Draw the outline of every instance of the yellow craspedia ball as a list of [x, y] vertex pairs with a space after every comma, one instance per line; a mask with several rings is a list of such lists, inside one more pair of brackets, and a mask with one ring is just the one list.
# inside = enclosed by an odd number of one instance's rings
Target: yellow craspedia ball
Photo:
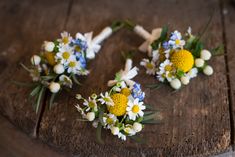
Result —
[[129, 96], [131, 93], [130, 89], [128, 88], [124, 88], [121, 90], [121, 94], [126, 95], [124, 96]]
[[55, 57], [55, 53], [51, 52], [45, 52], [45, 54], [44, 55], [49, 64], [53, 66], [56, 64]]
[[190, 54], [192, 53], [186, 50], [180, 50], [178, 51], [173, 53], [170, 59], [173, 64], [176, 68], [181, 70], [185, 72], [187, 72], [193, 67], [194, 63], [194, 59], [192, 54]]
[[125, 94], [116, 93], [118, 94], [113, 94], [111, 97], [114, 103], [114, 106], [112, 106], [108, 107], [108, 111], [116, 116], [123, 116], [126, 112], [127, 104], [127, 100], [128, 102], [127, 96], [123, 95]]

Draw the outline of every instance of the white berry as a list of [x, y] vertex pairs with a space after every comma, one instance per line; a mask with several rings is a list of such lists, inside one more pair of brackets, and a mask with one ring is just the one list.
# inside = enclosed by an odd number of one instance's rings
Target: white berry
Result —
[[89, 121], [93, 121], [95, 118], [95, 113], [93, 112], [88, 112], [86, 115], [87, 120]]
[[210, 51], [203, 49], [205, 50], [202, 50], [200, 54], [200, 58], [206, 61], [210, 59], [211, 57], [212, 56]]
[[213, 74], [213, 68], [211, 66], [207, 65], [203, 70], [203, 72], [204, 74], [209, 76]]
[[203, 59], [199, 58], [195, 59], [195, 66], [199, 68], [203, 67], [205, 62]]
[[53, 69], [56, 74], [60, 74], [64, 73], [65, 70], [63, 65], [61, 64], [56, 64]]
[[178, 89], [181, 87], [181, 83], [179, 79], [173, 79], [170, 83], [171, 87], [177, 90]]
[[57, 93], [60, 89], [60, 84], [55, 82], [51, 82], [49, 85], [49, 88], [52, 93]]
[[184, 76], [180, 78], [182, 84], [186, 85], [189, 84], [189, 78], [185, 76]]
[[31, 61], [32, 65], [39, 65], [41, 61], [41, 60], [40, 56], [36, 55], [34, 55], [31, 57]]
[[111, 133], [114, 135], [118, 135], [119, 133], [119, 128], [117, 127], [111, 127]]
[[54, 50], [55, 44], [52, 42], [45, 42], [45, 51], [50, 52], [52, 52]]
[[142, 124], [138, 123], [139, 122], [134, 122], [133, 127], [133, 128], [136, 132], [140, 132], [142, 129]]

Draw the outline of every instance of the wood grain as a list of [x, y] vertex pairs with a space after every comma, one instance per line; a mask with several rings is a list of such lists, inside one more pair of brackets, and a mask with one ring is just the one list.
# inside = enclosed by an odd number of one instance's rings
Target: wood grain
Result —
[[[70, 96], [79, 93], [87, 96], [94, 92], [98, 93], [107, 90], [106, 84], [108, 80], [113, 79], [114, 74], [123, 66], [124, 62], [121, 57], [120, 50], [129, 50], [137, 47], [143, 41], [133, 33], [126, 30], [122, 30], [105, 42], [102, 50], [95, 60], [90, 62], [89, 66], [91, 70], [91, 74], [85, 79], [81, 79], [83, 86], [75, 89], [71, 95], [63, 94], [58, 101], [58, 106], [53, 109], [44, 116], [41, 128], [40, 138], [48, 144], [56, 146], [61, 151], [69, 151], [76, 155], [87, 156], [203, 156], [207, 156], [228, 150], [230, 143], [230, 123], [226, 75], [225, 61], [223, 56], [213, 58], [210, 64], [214, 66], [215, 73], [212, 77], [208, 77], [201, 75], [190, 83], [191, 84], [175, 94], [167, 85], [158, 90], [151, 90], [144, 88], [147, 95], [146, 102], [161, 110], [162, 124], [153, 126], [146, 126], [141, 136], [148, 141], [144, 144], [139, 144], [132, 141], [122, 142], [104, 130], [103, 137], [105, 144], [100, 146], [95, 140], [95, 129], [89, 124], [78, 120], [79, 116], [74, 107], [77, 102]], [[216, 12], [205, 41], [208, 48], [214, 47], [223, 42], [222, 39], [222, 26], [219, 1], [205, 1], [201, 0], [197, 1], [157, 1], [149, 0], [143, 1], [139, 0], [121, 1], [110, 1], [106, 0], [98, 1], [89, 1], [81, 0], [73, 2], [71, 12], [66, 25], [67, 30], [74, 33], [78, 31], [87, 32], [94, 29], [96, 33], [114, 20], [119, 19], [125, 19], [129, 18], [149, 29], [167, 24], [173, 29], [186, 30], [188, 26], [193, 26], [193, 32], [199, 31], [206, 23], [214, 7]], [[157, 82], [153, 78], [144, 74], [144, 69], [140, 68], [140, 75], [135, 79], [144, 85]], [[135, 65], [139, 66], [139, 60], [145, 56], [137, 51], [134, 59]]]
[[15, 85], [12, 80], [27, 82], [31, 81], [29, 74], [20, 67], [19, 63], [22, 62], [28, 65], [30, 64], [29, 60], [32, 54], [36, 54], [40, 52], [41, 45], [44, 40], [51, 40], [59, 35], [59, 34], [63, 29], [67, 15], [68, 1], [64, 0], [59, 3], [55, 1], [30, 1], [26, 0], [20, 1], [14, 0], [16, 1], [0, 1], [1, 8], [0, 15], [1, 24], [0, 27], [1, 35], [0, 56], [1, 74], [0, 85], [1, 83], [0, 100], [0, 110], [3, 115], [22, 129], [29, 134], [31, 134], [35, 123], [36, 115], [32, 108], [31, 102], [28, 99], [29, 89]]
[[227, 68], [228, 74], [227, 72], [228, 78], [228, 82], [230, 85], [229, 91], [230, 101], [231, 118], [232, 136], [232, 143], [234, 147], [235, 139], [234, 135], [235, 125], [235, 120], [234, 122], [235, 116], [235, 82], [234, 84], [235, 76], [235, 70], [234, 72], [235, 66], [235, 56], [234, 51], [235, 45], [234, 47], [235, 39], [235, 29], [234, 31], [235, 25], [235, 15], [234, 17], [235, 11], [235, 4], [232, 5], [231, 3], [233, 2], [230, 1], [224, 1], [223, 5], [223, 9], [222, 11], [224, 19], [224, 29], [225, 51], [225, 57], [227, 64]]

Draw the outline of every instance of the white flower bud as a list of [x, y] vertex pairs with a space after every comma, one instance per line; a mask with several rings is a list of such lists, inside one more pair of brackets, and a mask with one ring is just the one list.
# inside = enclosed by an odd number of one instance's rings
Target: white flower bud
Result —
[[195, 66], [199, 68], [203, 67], [205, 62], [203, 59], [199, 58], [195, 59]]
[[209, 51], [204, 49], [205, 50], [202, 50], [200, 54], [200, 58], [207, 61], [208, 60], [210, 59], [212, 55], [211, 54]]
[[133, 128], [136, 132], [140, 132], [142, 129], [142, 124], [138, 123], [139, 122], [134, 122], [133, 127]]
[[181, 83], [179, 79], [173, 79], [170, 83], [171, 87], [177, 90], [178, 89], [181, 87]]
[[51, 82], [49, 85], [49, 88], [52, 93], [57, 93], [60, 89], [60, 84], [55, 82]]
[[56, 64], [53, 69], [56, 74], [62, 74], [64, 71], [65, 70], [63, 65], [61, 64]]
[[55, 44], [52, 42], [45, 42], [45, 48], [44, 46], [45, 50], [45, 51], [50, 52], [52, 52], [54, 50]]
[[114, 135], [118, 135], [119, 133], [119, 128], [117, 127], [111, 127], [111, 133]]
[[181, 79], [181, 83], [185, 85], [189, 84], [189, 78], [185, 76], [184, 76], [179, 79]]
[[82, 98], [81, 94], [76, 94], [76, 99], [81, 100], [79, 99], [83, 99]]
[[39, 65], [41, 61], [41, 60], [40, 56], [36, 55], [34, 55], [31, 57], [31, 61], [32, 65]]
[[88, 112], [86, 115], [87, 120], [89, 121], [93, 121], [95, 118], [95, 113], [93, 112]]
[[211, 66], [207, 65], [203, 70], [203, 72], [204, 74], [209, 76], [213, 74], [213, 68]]

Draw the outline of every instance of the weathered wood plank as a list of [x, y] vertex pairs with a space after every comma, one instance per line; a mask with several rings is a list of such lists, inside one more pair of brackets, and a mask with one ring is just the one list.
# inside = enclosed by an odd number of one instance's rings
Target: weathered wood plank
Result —
[[0, 17], [1, 23], [0, 27], [1, 35], [0, 56], [1, 54], [0, 61], [1, 66], [0, 73], [1, 77], [0, 82], [1, 86], [0, 97], [0, 110], [3, 115], [22, 129], [28, 133], [33, 133], [31, 131], [35, 124], [36, 116], [31, 104], [27, 99], [29, 94], [29, 89], [24, 87], [20, 87], [12, 83], [11, 80], [22, 81], [24, 82], [31, 81], [29, 74], [20, 67], [19, 63], [22, 62], [26, 64], [30, 64], [29, 60], [32, 54], [39, 53], [43, 40], [52, 39], [58, 36], [63, 29], [66, 17], [67, 17], [68, 1], [64, 0], [59, 3], [56, 1], [31, 1], [27, 0], [19, 1], [9, 1], [5, 0], [1, 2]]
[[20, 131], [18, 127], [13, 126], [7, 119], [0, 115], [0, 140], [1, 138], [0, 145], [0, 156], [3, 157], [50, 157], [54, 156], [55, 157], [63, 157], [66, 155], [64, 154], [59, 154], [57, 153], [45, 144], [44, 144], [37, 140], [33, 139], [32, 139], [25, 134]]
[[[123, 67], [124, 62], [121, 58], [120, 50], [129, 50], [138, 46], [143, 40], [131, 32], [124, 30], [107, 40], [102, 50], [95, 60], [90, 62], [91, 73], [87, 78], [82, 80], [83, 86], [74, 90], [70, 96], [66, 94], [60, 97], [58, 102], [58, 106], [47, 112], [43, 119], [40, 138], [47, 143], [57, 146], [61, 150], [68, 151], [85, 156], [189, 156], [206, 156], [225, 151], [229, 148], [230, 140], [229, 106], [228, 101], [225, 62], [223, 56], [213, 58], [210, 63], [214, 66], [215, 74], [211, 77], [206, 77], [202, 75], [191, 82], [189, 86], [176, 93], [172, 93], [172, 91], [169, 87], [165, 86], [158, 90], [151, 90], [144, 88], [147, 95], [147, 102], [160, 109], [163, 123], [155, 126], [147, 126], [141, 136], [147, 140], [146, 144], [138, 144], [132, 141], [122, 142], [105, 131], [103, 135], [105, 145], [98, 144], [95, 140], [95, 130], [90, 124], [78, 121], [79, 115], [73, 106], [77, 103], [71, 96], [80, 93], [86, 96], [94, 92], [100, 92], [107, 89], [106, 84], [108, 80], [112, 79], [116, 71]], [[193, 32], [199, 31], [206, 23], [213, 9], [217, 11], [208, 32], [206, 42], [208, 47], [214, 47], [222, 42], [222, 27], [219, 3], [219, 0], [202, 1], [204, 0], [192, 1], [188, 1], [184, 0], [180, 1], [157, 1], [149, 0], [143, 1], [139, 0], [121, 1], [111, 1], [107, 0], [99, 1], [91, 1], [82, 0], [78, 1], [74, 1], [69, 19], [68, 18], [67, 30], [74, 33], [78, 31], [85, 32], [95, 29], [100, 30], [114, 20], [129, 18], [143, 25], [148, 29], [169, 24], [173, 29], [177, 28], [183, 31], [189, 26], [193, 26]], [[140, 67], [140, 75], [136, 79], [143, 84], [147, 84], [156, 82], [153, 78], [144, 74], [144, 70]], [[137, 52], [135, 58], [135, 65], [139, 65], [139, 61], [145, 55]]]
[[234, 72], [235, 66], [235, 56], [234, 51], [235, 47], [234, 42], [235, 44], [235, 29], [234, 31], [235, 25], [235, 15], [234, 17], [235, 11], [235, 4], [232, 5], [231, 1], [223, 1], [223, 12], [225, 28], [225, 36], [226, 48], [225, 53], [226, 51], [225, 58], [227, 61], [228, 79], [228, 81], [230, 85], [229, 93], [230, 99], [230, 108], [232, 116], [232, 121], [231, 125], [232, 129], [232, 144], [234, 144], [235, 142], [234, 132], [235, 128], [235, 120], [234, 122], [235, 116], [235, 82], [234, 84], [235, 76], [235, 70]]

